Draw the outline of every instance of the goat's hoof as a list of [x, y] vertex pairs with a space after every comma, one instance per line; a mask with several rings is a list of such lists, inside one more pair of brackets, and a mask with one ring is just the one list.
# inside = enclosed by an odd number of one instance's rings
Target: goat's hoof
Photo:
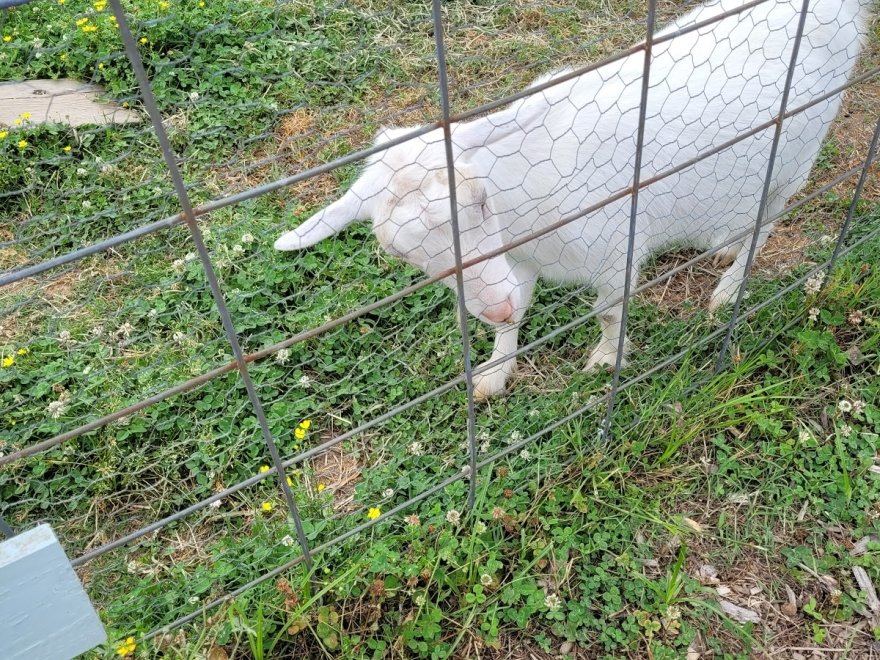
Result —
[[496, 372], [490, 372], [478, 375], [474, 377], [474, 397], [477, 402], [484, 402], [490, 398], [503, 394], [506, 388], [506, 374], [500, 370]]
[[726, 248], [716, 253], [715, 254], [712, 259], [712, 266], [717, 269], [729, 267], [735, 260], [739, 253], [739, 249]]
[[720, 308], [732, 302], [734, 294], [726, 289], [721, 289], [719, 288], [714, 291], [708, 304], [708, 310], [711, 316], [714, 316]]
[[[611, 370], [615, 367], [616, 361], [616, 353], [607, 353], [596, 350], [591, 355], [584, 369], [586, 371], [591, 371], [600, 367], [605, 367]], [[625, 356], [621, 362], [621, 368], [624, 368], [628, 366], [628, 361]]]

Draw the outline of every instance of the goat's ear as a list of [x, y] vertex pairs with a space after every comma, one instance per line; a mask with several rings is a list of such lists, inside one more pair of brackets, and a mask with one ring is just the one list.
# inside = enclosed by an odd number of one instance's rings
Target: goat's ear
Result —
[[282, 235], [274, 244], [275, 249], [283, 251], [290, 251], [297, 250], [312, 246], [322, 240], [338, 233], [359, 218], [362, 209], [361, 201], [350, 190], [338, 200], [312, 216], [297, 228]]

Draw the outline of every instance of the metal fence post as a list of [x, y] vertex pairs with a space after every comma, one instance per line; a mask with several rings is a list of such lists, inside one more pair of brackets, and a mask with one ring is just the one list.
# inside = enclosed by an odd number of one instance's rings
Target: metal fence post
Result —
[[465, 302], [465, 297], [460, 234], [457, 209], [456, 180], [451, 134], [449, 93], [442, 17], [440, 0], [432, 0], [432, 9], [441, 102], [442, 122], [449, 189], [450, 211], [456, 271], [456, 287], [459, 322], [462, 344], [467, 402], [467, 429], [469, 484], [468, 509], [473, 506], [476, 494], [476, 456], [475, 405], [468, 322], [468, 314]]
[[847, 237], [849, 233], [866, 180], [878, 146], [878, 139], [880, 139], [880, 117], [874, 131], [867, 156], [854, 192], [854, 195], [848, 210], [847, 216], [840, 230], [838, 239], [826, 271], [826, 275], [831, 273], [840, 255]]
[[776, 119], [776, 126], [770, 152], [769, 160], [757, 216], [743, 275], [732, 310], [732, 314], [715, 365], [715, 374], [721, 371], [738, 320], [740, 308], [745, 295], [758, 245], [759, 237], [767, 211], [776, 158], [794, 75], [808, 12], [810, 0], [803, 0], [801, 11], [779, 109]]
[[649, 0], [646, 21], [646, 40], [644, 44], [644, 60], [640, 101], [633, 180], [631, 191], [631, 204], [626, 259], [624, 288], [620, 322], [620, 331], [611, 386], [608, 396], [607, 409], [603, 425], [602, 438], [603, 442], [608, 442], [615, 401], [619, 386], [621, 369], [624, 356], [629, 309], [631, 298], [635, 237], [637, 227], [638, 205], [643, 154], [651, 62], [656, 16], [656, 0]]
[[116, 17], [125, 49], [137, 79], [144, 104], [150, 116], [181, 206], [186, 224], [189, 229], [220, 315], [224, 330], [230, 343], [243, 382], [277, 473], [278, 481], [294, 524], [300, 545], [310, 571], [312, 563], [311, 554], [299, 512], [287, 481], [283, 464], [258, 395], [252, 381], [238, 337], [199, 227], [178, 165], [163, 125], [162, 117], [120, 1], [110, 0], [113, 12]]

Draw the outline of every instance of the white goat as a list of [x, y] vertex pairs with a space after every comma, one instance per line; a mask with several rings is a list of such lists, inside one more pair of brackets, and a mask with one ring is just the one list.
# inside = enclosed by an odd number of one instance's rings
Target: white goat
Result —
[[[462, 260], [472, 260], [578, 212], [632, 185], [644, 57], [640, 51], [529, 97], [484, 118], [455, 125], [452, 134]], [[641, 176], [644, 181], [772, 119], [779, 109], [801, 9], [801, 0], [772, 0], [653, 47]], [[619, 340], [621, 307], [631, 199], [627, 196], [545, 235], [463, 270], [466, 309], [497, 330], [491, 360], [500, 364], [477, 372], [474, 389], [480, 399], [502, 392], [514, 367], [519, 329], [539, 276], [553, 281], [590, 283], [598, 292], [597, 306], [613, 305], [599, 315], [603, 335], [586, 366], [613, 364]], [[374, 155], [348, 192], [274, 243], [277, 250], [297, 250], [313, 245], [359, 219], [372, 219], [376, 237], [386, 251], [432, 275], [454, 267], [448, 176], [442, 130], [438, 129]], [[632, 281], [648, 254], [674, 244], [714, 249], [755, 225], [774, 130], [773, 126], [640, 191]], [[867, 25], [869, 0], [813, 0], [807, 17], [788, 103], [792, 110], [845, 83], [854, 67]], [[775, 216], [805, 183], [841, 101], [839, 93], [784, 121], [765, 217]], [[743, 279], [750, 237], [720, 252], [729, 267], [712, 295], [711, 310], [732, 300]], [[656, 35], [663, 35], [743, 5], [746, 0], [721, 0], [698, 7]], [[397, 138], [412, 129], [384, 128], [375, 143]], [[765, 226], [758, 237], [761, 246], [771, 227]], [[455, 290], [454, 275], [442, 281]]]

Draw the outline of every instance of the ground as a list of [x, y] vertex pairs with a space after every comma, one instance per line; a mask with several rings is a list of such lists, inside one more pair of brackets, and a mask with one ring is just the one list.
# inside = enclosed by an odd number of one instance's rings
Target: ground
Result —
[[[467, 483], [459, 480], [390, 519], [318, 553], [312, 573], [294, 565], [201, 615], [198, 609], [300, 556], [281, 495], [271, 475], [77, 568], [112, 636], [95, 657], [116, 656], [119, 641], [135, 636], [137, 657], [202, 658], [359, 657], [554, 658], [877, 658], [880, 627], [868, 584], [880, 585], [878, 326], [880, 241], [873, 237], [845, 257], [819, 293], [801, 286], [754, 312], [734, 336], [728, 369], [712, 375], [719, 340], [708, 338], [727, 318], [710, 318], [704, 305], [721, 271], [705, 260], [641, 293], [632, 308], [633, 364], [624, 374], [609, 445], [597, 442], [610, 375], [582, 372], [586, 350], [599, 335], [595, 323], [580, 324], [523, 355], [509, 394], [477, 410], [479, 457], [508, 452], [478, 474], [475, 507], [467, 513]], [[125, 4], [193, 200], [199, 204], [293, 174], [367, 145], [380, 125], [431, 120], [438, 109], [433, 27], [428, 3], [187, 2], [139, 0]], [[177, 226], [0, 290], [0, 381], [0, 451], [6, 456], [229, 363], [231, 354], [188, 234]], [[50, 520], [74, 559], [258, 474], [271, 463], [240, 380], [231, 372], [0, 470], [0, 513], [16, 528]], [[434, 286], [254, 362], [251, 373], [283, 457], [320, 445], [450, 380], [462, 369], [452, 293]], [[358, 170], [350, 165], [199, 218], [244, 349], [256, 352], [419, 281], [419, 274], [381, 253], [365, 226], [295, 256], [272, 253], [274, 237], [331, 198]], [[25, 118], [0, 143], [0, 268], [19, 268], [174, 214], [179, 209], [150, 128], [36, 126]], [[465, 398], [458, 385], [293, 467], [289, 478], [313, 548], [459, 473], [465, 459]], [[459, 112], [519, 89], [545, 70], [606, 57], [642, 37], [643, 2], [489, 2], [446, 4], [452, 109]], [[105, 2], [54, 0], [3, 11], [0, 79], [68, 77], [101, 83], [115, 102], [141, 107]], [[745, 307], [757, 306], [828, 258], [852, 198], [853, 178], [801, 205], [786, 218], [758, 259]], [[850, 92], [801, 200], [863, 161], [877, 116], [880, 86], [871, 80]], [[544, 285], [522, 335], [525, 344], [588, 313], [590, 292]], [[880, 227], [877, 172], [869, 176], [848, 245]], [[675, 252], [658, 258], [641, 281], [656, 277], [695, 255]], [[471, 322], [475, 360], [491, 350], [488, 329]], [[860, 73], [878, 65], [876, 25]], [[526, 439], [593, 402], [595, 407], [523, 445]], [[633, 384], [629, 381], [685, 349], [681, 358]], [[192, 612], [195, 620], [164, 634], [160, 628]], [[681, 10], [679, 2], [660, 2], [663, 20]]]

